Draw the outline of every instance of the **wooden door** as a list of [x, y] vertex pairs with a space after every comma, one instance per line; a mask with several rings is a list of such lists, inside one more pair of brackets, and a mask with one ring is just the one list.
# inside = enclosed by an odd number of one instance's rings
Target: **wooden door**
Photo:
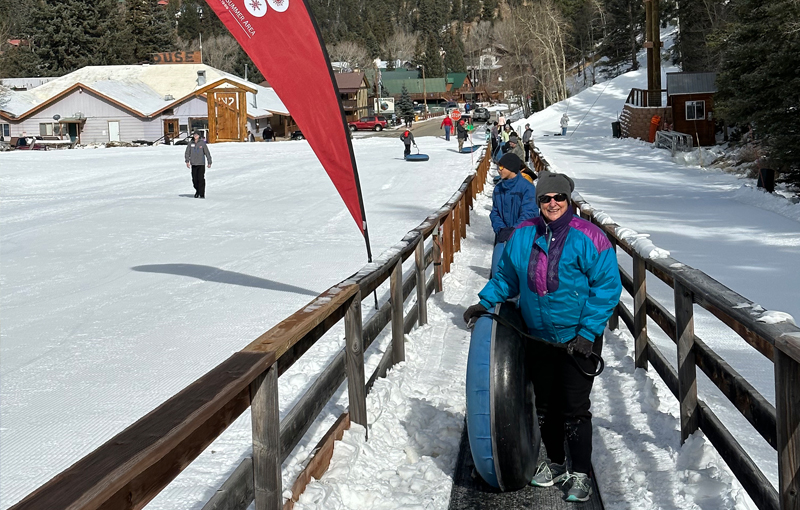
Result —
[[164, 119], [163, 123], [164, 127], [163, 133], [165, 141], [168, 140], [173, 140], [179, 136], [179, 124], [178, 119]]
[[241, 140], [243, 135], [240, 131], [238, 93], [236, 92], [218, 92], [215, 94], [216, 140], [223, 140], [228, 141]]

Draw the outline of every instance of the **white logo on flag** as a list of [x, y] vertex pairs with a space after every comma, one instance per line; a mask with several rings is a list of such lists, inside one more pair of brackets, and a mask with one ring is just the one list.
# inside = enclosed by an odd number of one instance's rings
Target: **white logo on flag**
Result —
[[267, 11], [267, 6], [264, 0], [244, 0], [245, 6], [249, 13], [256, 17], [261, 17], [265, 15]]
[[289, 5], [289, 0], [266, 0], [271, 7], [278, 12], [283, 12], [287, 10]]

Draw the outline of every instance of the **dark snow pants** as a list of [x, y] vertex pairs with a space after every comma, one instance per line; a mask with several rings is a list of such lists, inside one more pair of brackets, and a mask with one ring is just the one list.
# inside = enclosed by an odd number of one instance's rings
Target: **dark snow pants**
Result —
[[405, 144], [404, 155], [404, 157], [410, 155], [411, 151], [411, 144]]
[[205, 191], [205, 181], [204, 177], [205, 169], [205, 165], [191, 165], [192, 182], [197, 194], [204, 197]]
[[[542, 439], [551, 462], [563, 464], [566, 458], [565, 439], [572, 465], [570, 472], [589, 474], [591, 467], [592, 441], [592, 429], [590, 407], [590, 394], [594, 378], [586, 376], [577, 368], [576, 360], [586, 372], [593, 372], [597, 369], [592, 361], [577, 354], [572, 360], [566, 349], [554, 347], [538, 342], [531, 342], [528, 352], [529, 359], [528, 366], [532, 368], [532, 376], [538, 416]], [[593, 351], [600, 356], [603, 340], [602, 335], [595, 338]]]

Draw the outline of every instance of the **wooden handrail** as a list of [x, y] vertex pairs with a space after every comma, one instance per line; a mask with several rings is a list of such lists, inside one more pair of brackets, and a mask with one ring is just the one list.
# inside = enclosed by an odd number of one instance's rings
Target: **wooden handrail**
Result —
[[[391, 314], [378, 312], [367, 324], [371, 327], [362, 331], [359, 301], [395, 273], [395, 286], [387, 307], [395, 309], [393, 342], [403, 341], [400, 332], [406, 333], [426, 317], [424, 301], [435, 289], [440, 290], [442, 251], [452, 258], [456, 241], [466, 236], [465, 227], [453, 232], [448, 242], [441, 235], [442, 224], [451, 221], [457, 209], [460, 221], [466, 223], [472, 198], [483, 189], [489, 166], [488, 157], [480, 160], [475, 173], [468, 176], [445, 205], [408, 234], [377, 267], [370, 265], [326, 291], [141, 419], [15, 504], [11, 509], [140, 509], [165, 487], [243, 412], [251, 406], [254, 457], [244, 461], [207, 506], [211, 508], [233, 508], [244, 502], [244, 509], [255, 497], [257, 509], [276, 508], [282, 499], [280, 466], [341, 383], [346, 370], [351, 399], [348, 417], [337, 422], [335, 437], [350, 420], [366, 424], [365, 391], [379, 373], [383, 373], [403, 352], [397, 346], [391, 347], [368, 383], [364, 380], [363, 350], [390, 321]], [[281, 421], [278, 405], [278, 378], [320, 338], [344, 317], [349, 347], [334, 359]], [[405, 299], [421, 284], [425, 287], [417, 292], [419, 303], [404, 317], [396, 301]], [[400, 281], [400, 264], [412, 255], [416, 268]], [[328, 460], [314, 458], [311, 463], [316, 474]], [[433, 263], [435, 273], [425, 281], [425, 269]], [[427, 250], [423, 244], [428, 237], [435, 238]]]
[[[698, 428], [703, 430], [759, 509], [786, 510], [800, 508], [800, 412], [797, 400], [797, 388], [800, 384], [800, 328], [791, 323], [767, 324], [759, 321], [751, 311], [755, 304], [704, 273], [672, 258], [646, 259], [616, 233], [619, 225], [600, 222], [595, 217], [591, 206], [583, 200], [573, 200], [573, 204], [583, 217], [591, 220], [606, 233], [615, 249], [619, 247], [630, 255], [634, 262], [634, 275], [630, 275], [619, 265], [624, 288], [634, 297], [634, 308], [632, 312], [620, 301], [615, 311], [635, 337], [635, 365], [646, 369], [648, 360], [679, 401], [682, 442]], [[776, 403], [774, 407], [739, 374], [695, 335], [693, 325], [693, 305], [698, 305], [708, 311], [774, 363]], [[776, 448], [778, 456], [779, 488], [775, 489], [721, 422], [697, 395], [695, 367], [700, 367], [769, 444]], [[646, 316], [650, 317], [678, 346], [677, 371], [648, 338]], [[646, 292], [645, 273], [650, 272], [675, 290], [675, 318]], [[537, 150], [533, 154], [535, 165], [547, 166], [541, 154]]]

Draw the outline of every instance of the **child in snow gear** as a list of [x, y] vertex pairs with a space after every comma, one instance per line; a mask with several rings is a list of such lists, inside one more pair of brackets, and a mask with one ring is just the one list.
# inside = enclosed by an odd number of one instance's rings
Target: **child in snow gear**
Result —
[[404, 158], [409, 155], [410, 155], [411, 151], [411, 145], [416, 146], [413, 134], [409, 130], [405, 130], [403, 134], [401, 135], [400, 139], [403, 141], [405, 149], [404, 150]]
[[492, 227], [495, 233], [495, 244], [504, 243], [510, 238], [515, 226], [523, 221], [539, 216], [539, 211], [535, 200], [536, 190], [534, 185], [519, 175], [524, 165], [517, 155], [509, 153], [503, 156], [497, 164], [501, 179], [495, 187], [493, 192], [492, 199], [493, 204], [490, 216]]
[[560, 125], [562, 129], [561, 135], [566, 137], [569, 122], [569, 118], [567, 114], [568, 113], [564, 113], [561, 118], [560, 121]]
[[459, 152], [461, 152], [463, 148], [464, 143], [468, 136], [468, 132], [465, 126], [465, 122], [462, 118], [459, 122], [456, 129], [458, 142]]
[[194, 138], [189, 142], [185, 151], [185, 160], [187, 168], [191, 168], [193, 185], [196, 191], [194, 198], [204, 198], [205, 190], [205, 178], [204, 178], [206, 159], [208, 160], [208, 166], [210, 169], [212, 162], [211, 154], [205, 141], [202, 139], [199, 132], [195, 131], [192, 136]]

